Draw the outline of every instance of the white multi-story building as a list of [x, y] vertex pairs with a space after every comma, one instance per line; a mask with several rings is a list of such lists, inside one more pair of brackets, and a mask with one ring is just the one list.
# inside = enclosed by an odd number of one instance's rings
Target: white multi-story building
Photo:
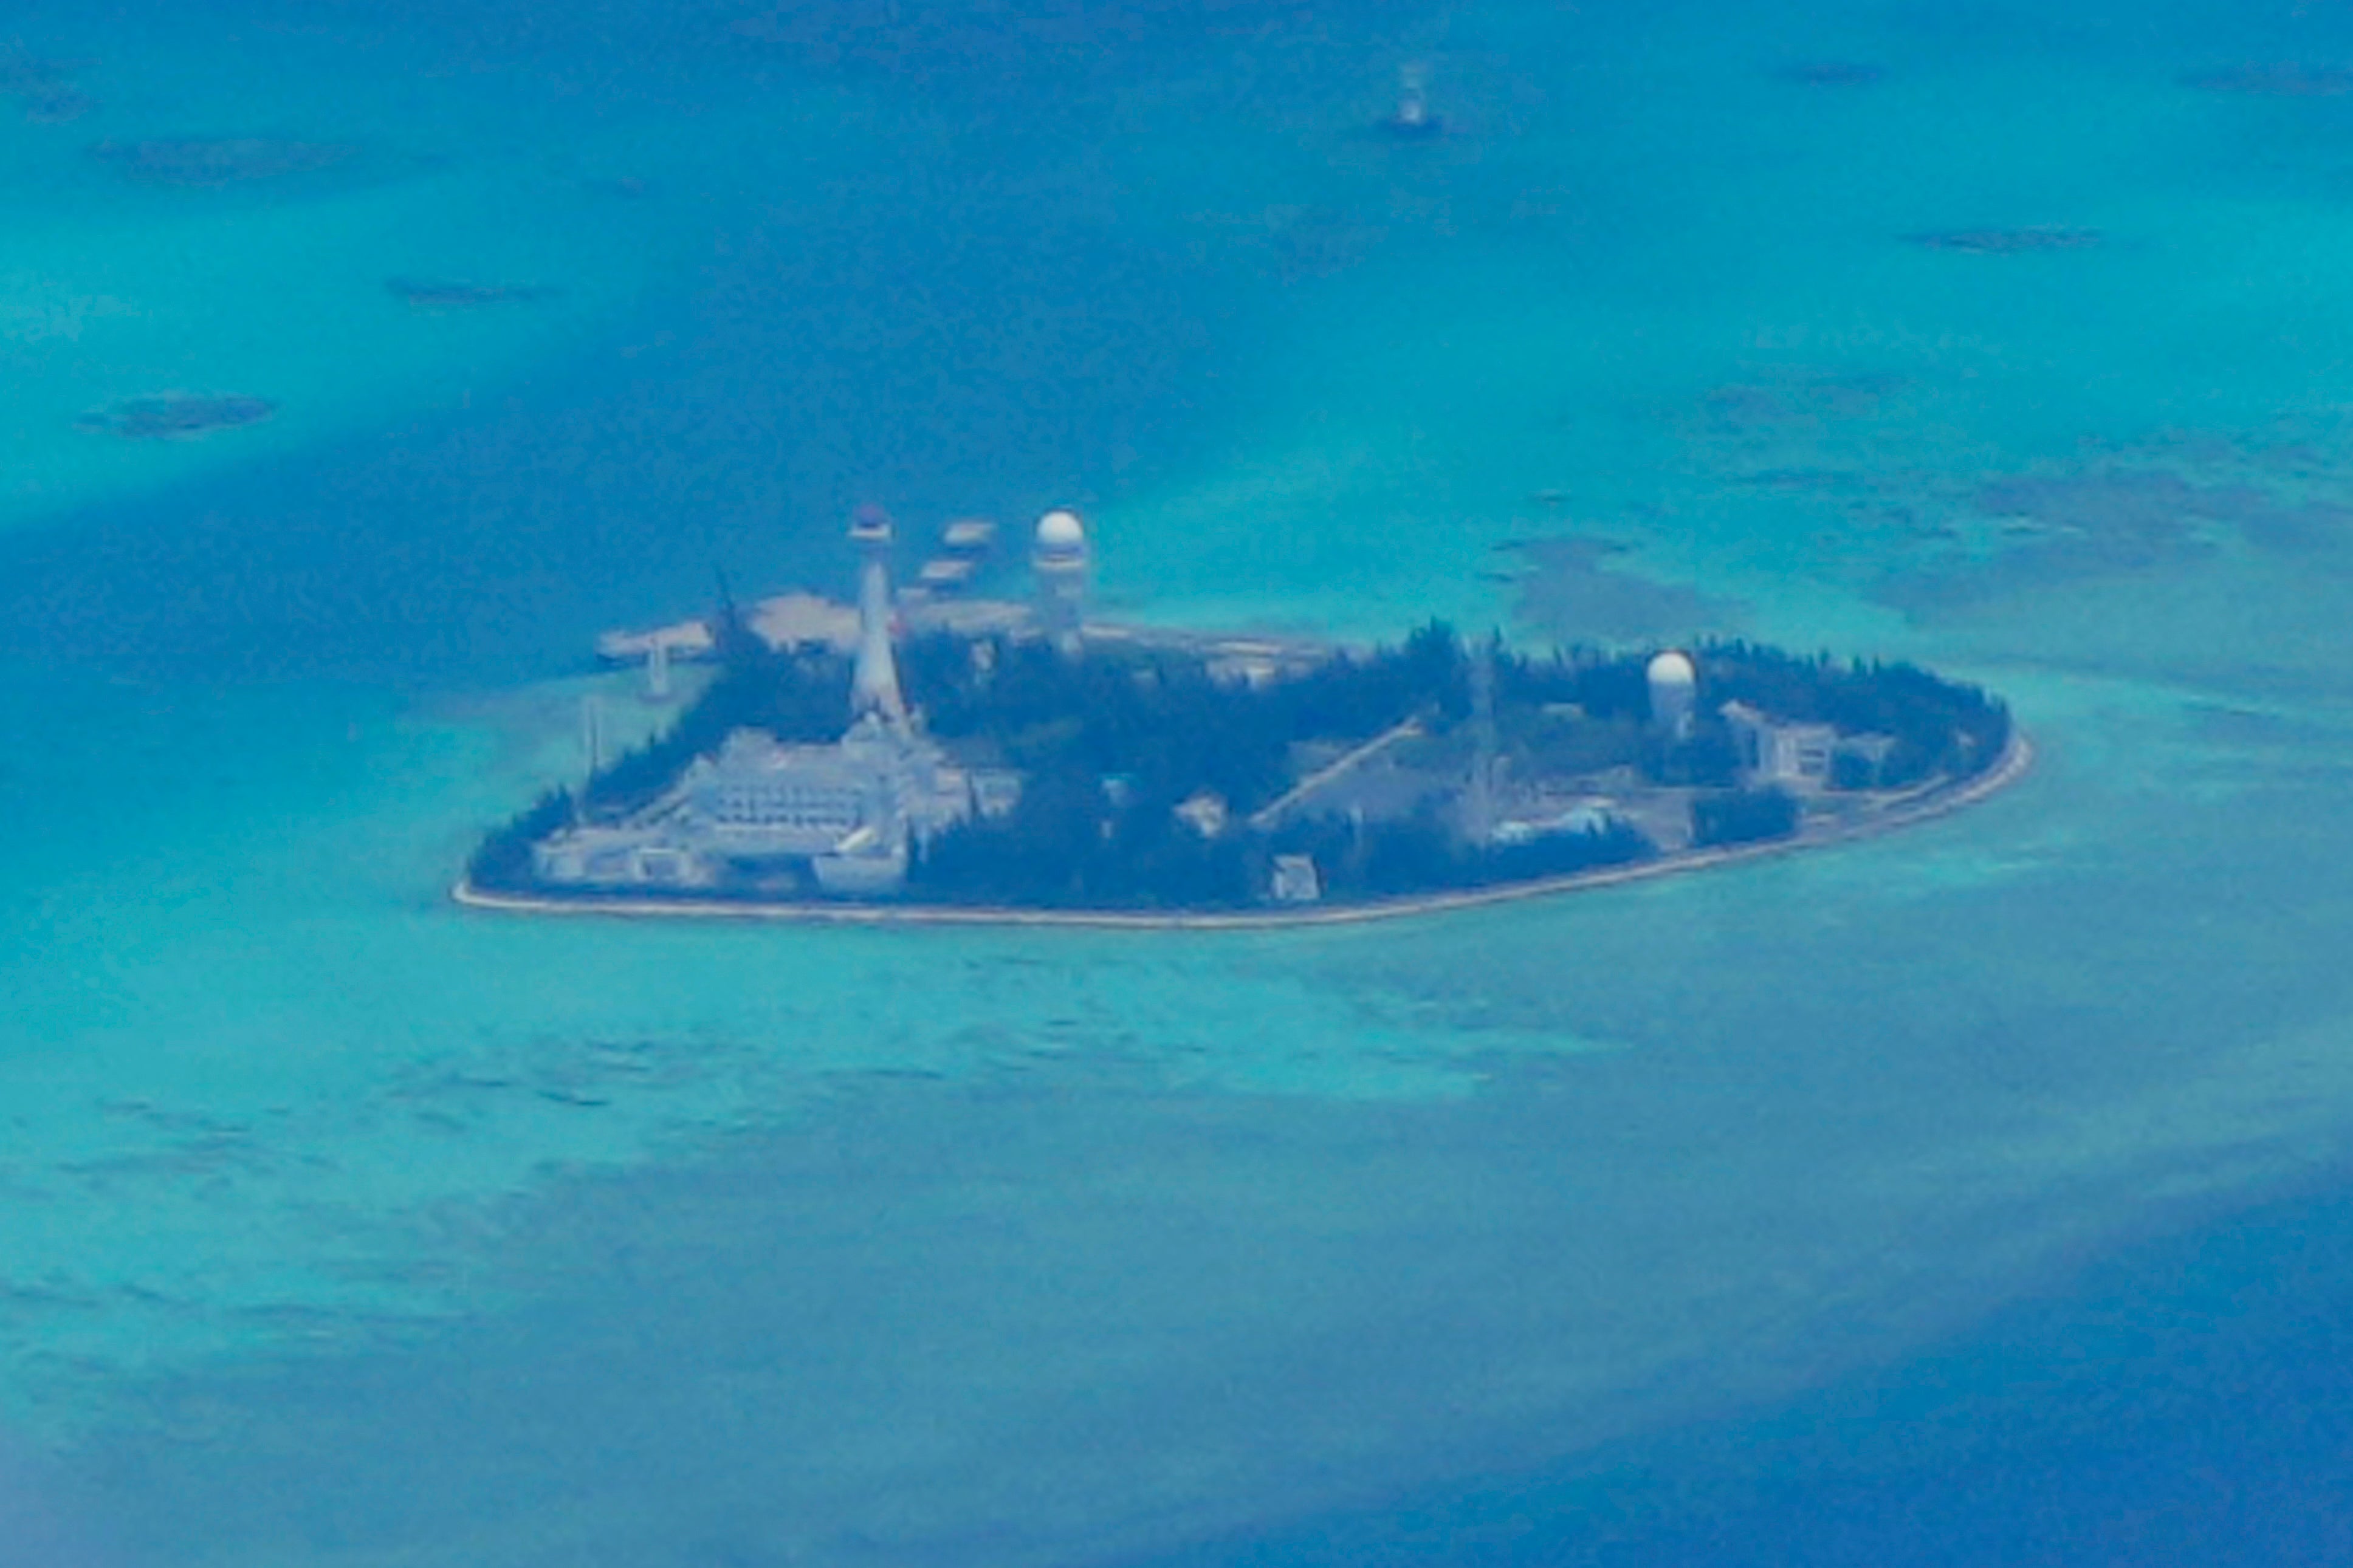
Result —
[[1819, 787], [1829, 779], [1833, 760], [1840, 744], [1840, 732], [1831, 725], [1817, 722], [1786, 722], [1774, 720], [1745, 702], [1726, 702], [1719, 710], [1729, 727], [1744, 776], [1753, 783]]
[[740, 730], [730, 735], [716, 754], [696, 760], [680, 783], [678, 825], [689, 835], [741, 858], [813, 855], [828, 851], [863, 826], [887, 825], [896, 807], [889, 766], [852, 753], [847, 742], [828, 746], [786, 745], [758, 731]]

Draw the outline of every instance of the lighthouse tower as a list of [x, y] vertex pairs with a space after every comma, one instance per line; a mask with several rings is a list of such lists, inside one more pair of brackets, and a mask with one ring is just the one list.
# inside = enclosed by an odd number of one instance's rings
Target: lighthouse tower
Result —
[[1080, 641], [1088, 583], [1091, 553], [1084, 528], [1076, 513], [1064, 508], [1045, 512], [1035, 528], [1031, 561], [1039, 626], [1060, 647], [1074, 650]]
[[889, 555], [892, 540], [892, 526], [887, 512], [870, 503], [856, 509], [848, 536], [861, 554], [859, 591], [859, 632], [852, 679], [851, 703], [854, 720], [874, 714], [893, 724], [904, 722], [905, 711], [891, 642], [892, 601], [889, 582]]

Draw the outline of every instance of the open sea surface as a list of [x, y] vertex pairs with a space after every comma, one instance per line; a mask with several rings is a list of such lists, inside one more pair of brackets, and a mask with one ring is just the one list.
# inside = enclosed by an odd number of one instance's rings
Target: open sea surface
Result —
[[[2353, 10], [2320, 0], [12, 0], [0, 13], [0, 1565], [63, 1568], [1278, 1568], [1314, 1564], [2273, 1564], [2353, 1561]], [[955, 516], [1086, 512], [1111, 616], [1394, 638], [1432, 615], [1541, 645], [1732, 635], [1926, 662], [2007, 694], [2040, 751], [2028, 781], [1976, 810], [1888, 838], [1693, 877], [1398, 925], [1213, 935], [629, 924], [466, 914], [445, 893], [475, 836], [576, 767], [580, 698], [641, 726], [661, 714], [587, 657], [596, 631], [700, 612], [723, 570], [743, 594], [839, 585], [844, 516], [874, 499], [919, 535]], [[170, 395], [268, 413], [195, 437], [134, 438], [107, 420]], [[1405, 145], [1370, 130], [1418, 61], [1449, 133]]]

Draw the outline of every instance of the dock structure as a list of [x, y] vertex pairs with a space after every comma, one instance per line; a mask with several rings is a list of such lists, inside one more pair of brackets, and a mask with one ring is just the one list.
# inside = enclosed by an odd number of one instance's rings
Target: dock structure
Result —
[[[1334, 656], [1335, 646], [1316, 639], [1261, 634], [1206, 633], [1098, 620], [1088, 612], [1092, 546], [1076, 512], [1059, 507], [1044, 514], [1035, 529], [1030, 562], [1032, 594], [1019, 599], [972, 594], [998, 531], [993, 521], [966, 517], [947, 523], [934, 553], [916, 571], [914, 583], [893, 593], [883, 577], [879, 616], [870, 616], [867, 599], [875, 569], [884, 570], [895, 538], [888, 519], [862, 509], [850, 536], [862, 552], [858, 603], [846, 603], [802, 589], [758, 599], [743, 613], [742, 626], [779, 653], [818, 649], [857, 658], [870, 623], [896, 637], [942, 634], [965, 638], [1050, 639], [1071, 652], [1089, 642], [1201, 655], [1217, 679], [1258, 686], [1297, 674]], [[605, 663], [647, 666], [650, 684], [657, 658], [662, 667], [717, 657], [718, 637], [712, 622], [696, 618], [643, 630], [609, 630], [596, 638], [596, 652]]]

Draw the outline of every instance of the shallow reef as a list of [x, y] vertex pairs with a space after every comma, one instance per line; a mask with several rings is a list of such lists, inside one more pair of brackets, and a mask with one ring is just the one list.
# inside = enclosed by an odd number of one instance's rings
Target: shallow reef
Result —
[[1860, 371], [1798, 371], [1712, 387], [1702, 396], [1696, 429], [1714, 434], [1737, 434], [1765, 431], [1813, 428], [1830, 422], [1868, 417], [1882, 412], [1889, 402], [1911, 389], [1910, 379], [1894, 372]]
[[99, 100], [70, 86], [32, 89], [16, 94], [23, 107], [25, 120], [37, 124], [61, 124], [79, 120], [100, 107]]
[[1886, 74], [1884, 68], [1869, 63], [1840, 60], [1798, 62], [1782, 67], [1773, 73], [1777, 79], [1795, 85], [1821, 88], [1854, 88], [1873, 85], [1883, 80]]
[[0, 51], [0, 93], [12, 95], [71, 86], [76, 79], [97, 63], [88, 58], [60, 59], [32, 56], [14, 51]]
[[258, 423], [274, 414], [274, 404], [252, 395], [169, 393], [122, 401], [80, 417], [76, 427], [90, 433], [110, 434], [133, 440], [189, 438], [215, 431]]
[[1738, 601], [1708, 595], [1683, 585], [1662, 583], [1619, 569], [1609, 563], [1627, 552], [1627, 546], [1604, 537], [1571, 533], [1510, 542], [1504, 549], [1521, 557], [1529, 570], [1518, 575], [1519, 592], [1514, 615], [1549, 637], [1568, 640], [1626, 642], [1686, 637], [1698, 630], [1734, 631], [1744, 624], [1746, 606]]
[[2318, 68], [2292, 64], [2244, 65], [2218, 70], [2187, 73], [2177, 79], [2180, 85], [2200, 90], [2278, 98], [2309, 98], [2342, 96], [2353, 92], [2353, 68], [2332, 67]]
[[1270, 206], [1264, 213], [1264, 237], [1276, 272], [1286, 279], [1318, 279], [1341, 273], [1376, 253], [1390, 235], [1385, 224], [1340, 207], [1308, 205]]
[[532, 303], [555, 298], [561, 291], [552, 286], [481, 284], [460, 280], [396, 278], [386, 280], [387, 290], [414, 307], [426, 310], [464, 309], [502, 304]]
[[2000, 255], [2038, 253], [2092, 248], [2104, 244], [2106, 238], [2099, 230], [2055, 226], [2033, 226], [2020, 227], [1985, 227], [1917, 232], [1902, 237], [1906, 242], [1925, 248], [1974, 255]]
[[213, 187], [289, 177], [325, 170], [352, 160], [360, 149], [353, 143], [255, 137], [191, 137], [100, 142], [90, 149], [91, 155], [139, 183], [185, 187]]
[[0, 51], [0, 95], [15, 99], [22, 108], [25, 119], [36, 124], [60, 124], [80, 118], [100, 107], [98, 100], [79, 88], [76, 79], [96, 62], [86, 59], [58, 59]]
[[2016, 476], [1985, 481], [1968, 497], [1955, 519], [1956, 550], [1922, 559], [1885, 574], [1873, 586], [1873, 597], [1917, 618], [1961, 610], [2004, 594], [2056, 584], [2084, 582], [2211, 560], [2229, 534], [2254, 552], [2310, 558], [2353, 541], [2353, 505], [2305, 493], [2295, 484], [2268, 484], [2243, 475], [2221, 481], [2200, 480], [2159, 467], [2103, 466], [2079, 471]]

